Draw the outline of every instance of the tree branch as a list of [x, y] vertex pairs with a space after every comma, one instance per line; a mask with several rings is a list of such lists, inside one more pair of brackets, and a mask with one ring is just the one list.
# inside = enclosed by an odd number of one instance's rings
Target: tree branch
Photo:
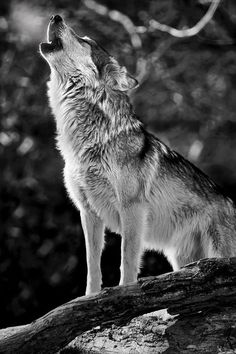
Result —
[[106, 16], [117, 22], [121, 23], [128, 33], [129, 33], [133, 47], [137, 49], [142, 47], [142, 40], [138, 33], [152, 32], [158, 30], [168, 33], [175, 37], [181, 38], [194, 36], [200, 32], [210, 21], [213, 17], [215, 12], [219, 5], [221, 0], [212, 0], [209, 8], [205, 15], [203, 16], [197, 24], [190, 28], [182, 29], [177, 29], [168, 25], [160, 23], [152, 18], [149, 22], [149, 27], [141, 26], [136, 26], [129, 17], [119, 11], [115, 10], [109, 10], [106, 6], [99, 4], [94, 0], [84, 0], [85, 6], [90, 9], [101, 15]]
[[105, 289], [101, 292], [90, 296], [77, 298], [55, 309], [28, 325], [6, 329], [0, 331], [0, 353], [48, 353], [52, 353], [62, 348], [78, 335], [85, 331], [97, 326], [109, 327], [113, 324], [122, 324], [139, 315], [168, 307], [168, 312], [173, 314], [186, 313], [191, 313], [215, 306], [222, 306], [226, 303], [236, 305], [236, 258], [229, 259], [205, 259], [188, 265], [179, 271], [165, 274], [158, 277], [144, 278], [133, 284]]
[[206, 13], [197, 24], [190, 28], [184, 29], [177, 29], [167, 25], [159, 23], [159, 22], [153, 19], [149, 21], [149, 31], [153, 31], [158, 30], [169, 33], [170, 34], [175, 37], [181, 38], [194, 36], [197, 34], [209, 23], [213, 16], [221, 0], [212, 0], [211, 4], [207, 12]]

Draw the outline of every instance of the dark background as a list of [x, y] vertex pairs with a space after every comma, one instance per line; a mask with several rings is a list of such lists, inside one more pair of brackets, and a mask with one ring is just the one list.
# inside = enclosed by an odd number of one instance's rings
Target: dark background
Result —
[[[122, 25], [87, 8], [82, 1], [67, 0], [55, 1], [46, 0], [18, 1], [8, 0], [0, 2], [1, 106], [0, 137], [0, 327], [21, 324], [32, 320], [58, 305], [73, 298], [84, 294], [86, 278], [85, 248], [79, 215], [67, 196], [63, 185], [62, 172], [63, 164], [55, 145], [55, 123], [48, 106], [46, 83], [49, 77], [49, 67], [38, 53], [38, 43], [45, 39], [47, 23], [51, 14], [60, 13], [81, 35], [85, 34], [95, 39], [126, 66], [132, 74], [141, 79], [141, 84], [132, 97], [137, 113], [141, 120], [167, 144], [178, 151], [202, 169], [223, 187], [236, 200], [236, 2], [232, 0], [223, 0], [212, 21], [196, 37], [180, 39], [174, 38], [168, 34], [156, 31], [141, 34], [142, 47], [138, 49], [132, 46], [129, 35]], [[176, 27], [192, 26], [203, 16], [209, 5], [208, 0], [140, 0], [100, 0], [111, 9], [116, 9], [129, 16], [137, 26], [146, 26], [151, 18]], [[106, 286], [117, 284], [119, 279], [120, 239], [118, 235], [106, 235], [107, 245], [102, 259], [103, 281]], [[164, 258], [148, 251], [144, 256], [142, 275], [160, 274], [170, 269]]]

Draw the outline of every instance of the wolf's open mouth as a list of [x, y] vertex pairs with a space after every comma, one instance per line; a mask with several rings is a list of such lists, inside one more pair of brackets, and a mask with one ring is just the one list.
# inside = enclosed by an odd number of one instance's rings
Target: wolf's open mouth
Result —
[[[62, 43], [60, 36], [60, 33], [62, 25], [62, 20], [60, 17], [61, 16], [55, 15], [57, 16], [52, 17], [48, 26], [47, 33], [47, 42], [41, 43], [40, 47], [43, 54], [44, 53], [49, 53], [55, 51], [57, 51], [63, 48]], [[60, 18], [60, 20], [59, 22], [58, 19], [59, 18]]]
[[41, 49], [42, 53], [46, 54], [47, 53], [54, 52], [52, 51], [57, 51], [63, 48], [62, 43], [60, 38], [56, 38], [54, 39], [50, 42], [45, 42], [41, 43]]

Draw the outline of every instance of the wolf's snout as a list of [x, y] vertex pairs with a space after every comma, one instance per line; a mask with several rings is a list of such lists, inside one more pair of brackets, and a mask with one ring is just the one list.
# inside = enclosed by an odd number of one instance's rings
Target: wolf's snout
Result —
[[40, 46], [40, 50], [43, 55], [46, 55], [50, 53], [60, 51], [63, 47], [63, 46], [61, 38], [63, 30], [65, 27], [65, 25], [61, 16], [59, 15], [54, 15], [52, 16], [51, 16], [49, 24], [47, 30], [47, 42], [45, 43], [41, 43]]
[[51, 22], [54, 23], [59, 23], [63, 21], [62, 17], [59, 15], [52, 15], [50, 19]]
[[51, 16], [47, 32], [47, 36], [48, 42], [52, 42], [61, 37], [61, 33], [62, 29], [64, 26], [62, 17], [59, 15], [55, 15]]

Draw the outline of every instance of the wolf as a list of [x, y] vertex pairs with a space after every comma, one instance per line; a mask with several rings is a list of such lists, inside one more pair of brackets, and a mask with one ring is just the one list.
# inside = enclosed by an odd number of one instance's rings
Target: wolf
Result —
[[122, 235], [120, 285], [136, 281], [142, 252], [145, 247], [163, 251], [175, 271], [185, 264], [207, 257], [227, 257], [236, 256], [236, 210], [232, 200], [224, 194], [216, 184], [195, 166], [164, 144], [156, 137], [145, 130], [144, 126], [135, 114], [128, 95], [139, 83], [118, 62], [93, 40], [87, 37], [81, 37], [74, 32], [59, 15], [51, 16], [47, 32], [47, 42], [40, 43], [40, 52], [51, 68], [51, 74], [48, 86], [48, 94], [51, 108], [56, 120], [57, 132], [57, 143], [65, 162], [64, 173], [65, 185], [69, 195], [80, 213], [85, 238], [87, 262], [87, 280], [86, 295], [101, 290], [102, 280], [100, 260], [104, 242], [104, 227]]

